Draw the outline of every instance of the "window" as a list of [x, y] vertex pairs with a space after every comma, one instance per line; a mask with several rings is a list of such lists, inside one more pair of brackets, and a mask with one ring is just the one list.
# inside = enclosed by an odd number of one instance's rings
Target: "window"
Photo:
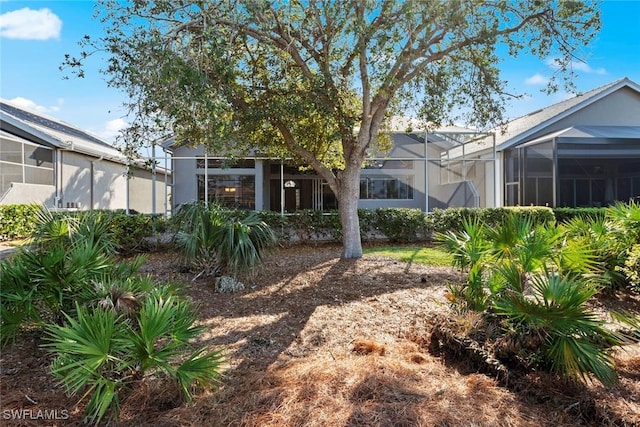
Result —
[[225, 175], [209, 175], [206, 188], [205, 185], [204, 175], [197, 175], [198, 187], [198, 200], [205, 201], [205, 192], [208, 196], [208, 201], [220, 203], [221, 205], [232, 208], [247, 209], [255, 210], [255, 176], [251, 175], [237, 175], [233, 176]]
[[375, 159], [367, 160], [365, 163], [364, 169], [389, 169], [410, 170], [414, 169], [414, 161], [410, 160], [393, 160]]
[[360, 183], [360, 199], [413, 199], [413, 177], [409, 176], [400, 178], [384, 177], [362, 177]]
[[[212, 169], [228, 169], [247, 168], [251, 169], [255, 168], [255, 160], [251, 159], [238, 159], [234, 160], [230, 159], [222, 159], [208, 158], [207, 164], [207, 168]], [[196, 167], [200, 169], [205, 169], [205, 161], [204, 156], [196, 159]]]

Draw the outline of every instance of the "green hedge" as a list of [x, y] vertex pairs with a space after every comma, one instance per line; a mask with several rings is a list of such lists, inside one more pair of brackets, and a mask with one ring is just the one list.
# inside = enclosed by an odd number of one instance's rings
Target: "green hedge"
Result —
[[[383, 208], [372, 210], [358, 209], [362, 240], [387, 239], [394, 242], [409, 242], [431, 240], [434, 231], [460, 230], [464, 219], [472, 219], [477, 218], [490, 224], [496, 224], [504, 220], [508, 215], [515, 214], [528, 216], [536, 223], [551, 223], [555, 221], [553, 211], [546, 207], [510, 207], [506, 208], [452, 208], [439, 210], [426, 214], [419, 209], [399, 208]], [[342, 236], [338, 212], [301, 211], [283, 216], [274, 211], [263, 211], [258, 214], [276, 233], [280, 240], [289, 241], [324, 240], [339, 241]], [[237, 216], [247, 215], [241, 211], [236, 211]]]
[[[358, 213], [362, 238], [364, 241], [383, 238], [396, 242], [408, 242], [429, 239], [432, 230], [428, 216], [418, 209], [394, 208], [383, 208], [374, 210], [359, 209]], [[282, 216], [276, 212], [268, 212], [264, 211], [259, 213], [262, 219], [271, 226], [281, 240], [320, 240], [341, 241], [342, 233], [339, 214], [337, 211], [326, 212], [312, 211], [302, 211]]]
[[439, 232], [454, 231], [460, 231], [464, 220], [472, 221], [477, 220], [492, 225], [498, 224], [505, 220], [506, 217], [513, 214], [529, 217], [536, 224], [555, 223], [555, 217], [552, 209], [547, 207], [503, 207], [499, 208], [458, 208], [434, 209], [430, 216], [433, 225], [434, 231]]
[[[113, 211], [101, 210], [102, 213], [110, 224], [110, 228], [113, 233], [114, 239], [121, 252], [131, 252], [138, 249], [143, 250], [147, 249], [144, 238], [152, 235], [156, 232], [163, 232], [166, 228], [166, 224], [162, 215], [133, 214], [128, 216], [123, 209]], [[36, 228], [37, 216], [42, 206], [35, 204], [26, 204], [22, 205], [0, 205], [0, 241], [30, 237]], [[81, 215], [87, 211], [63, 211], [54, 213], [58, 215]]]
[[[530, 217], [537, 223], [553, 222], [555, 219], [553, 210], [545, 207], [508, 207], [506, 208], [460, 208], [436, 209], [427, 215], [419, 209], [400, 208], [360, 209], [358, 211], [363, 241], [381, 238], [396, 242], [406, 242], [430, 240], [434, 231], [460, 230], [464, 219], [478, 219], [493, 225], [502, 221], [506, 216], [514, 213]], [[261, 219], [271, 226], [281, 240], [290, 241], [325, 240], [340, 241], [342, 237], [339, 215], [337, 211], [325, 213], [317, 211], [307, 210], [281, 216], [279, 212], [267, 211], [258, 212]], [[117, 211], [102, 211], [109, 216], [116, 239], [123, 252], [146, 249], [143, 238], [166, 230], [167, 225], [162, 216], [156, 216], [141, 214], [127, 215], [123, 210]], [[33, 231], [39, 205], [10, 205], [0, 207], [0, 240], [4, 240], [28, 237]], [[233, 213], [240, 217], [246, 216], [249, 212], [238, 210]]]
[[553, 210], [556, 220], [558, 224], [567, 222], [576, 217], [579, 217], [583, 219], [600, 219], [605, 217], [606, 207], [594, 208], [554, 208]]
[[39, 204], [16, 204], [14, 205], [0, 205], [0, 241], [4, 241], [24, 238], [28, 237], [34, 232], [37, 215], [41, 208]]

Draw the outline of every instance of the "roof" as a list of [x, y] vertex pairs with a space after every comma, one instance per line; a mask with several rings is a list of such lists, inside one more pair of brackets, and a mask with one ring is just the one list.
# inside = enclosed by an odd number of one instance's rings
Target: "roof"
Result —
[[581, 144], [590, 143], [601, 143], [609, 141], [612, 142], [622, 140], [640, 140], [640, 126], [575, 126], [557, 131], [543, 136], [531, 141], [528, 141], [526, 145], [557, 139], [563, 143], [570, 143], [576, 140]]
[[640, 93], [640, 85], [627, 78], [621, 79], [579, 95], [573, 97], [566, 100], [528, 114], [510, 121], [504, 129], [494, 129], [496, 141], [496, 146], [501, 150], [508, 148], [521, 142], [533, 134], [583, 108], [624, 87], [629, 87]]
[[108, 143], [91, 134], [76, 127], [54, 118], [21, 108], [5, 100], [0, 100], [0, 128], [8, 132], [42, 144], [57, 148], [65, 149], [96, 157], [103, 157], [110, 160], [126, 164], [126, 158], [121, 153]]

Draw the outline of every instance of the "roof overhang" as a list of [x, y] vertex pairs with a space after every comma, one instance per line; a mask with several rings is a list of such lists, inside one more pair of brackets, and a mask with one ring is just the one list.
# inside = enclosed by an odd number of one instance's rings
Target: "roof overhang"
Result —
[[604, 145], [636, 140], [640, 143], [640, 126], [574, 126], [542, 136], [518, 146], [525, 147], [549, 141], [555, 140], [560, 143], [565, 144], [599, 145]]

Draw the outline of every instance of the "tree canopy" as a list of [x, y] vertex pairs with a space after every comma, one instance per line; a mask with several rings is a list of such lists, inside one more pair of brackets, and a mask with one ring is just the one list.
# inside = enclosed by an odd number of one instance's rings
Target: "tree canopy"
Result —
[[[68, 56], [65, 63], [82, 74], [82, 63], [95, 52], [107, 52], [109, 84], [127, 91], [134, 120], [125, 134], [124, 143], [134, 151], [136, 143], [169, 132], [186, 144], [205, 144], [211, 152], [237, 157], [254, 148], [271, 155], [293, 157], [314, 169], [326, 181], [338, 199], [344, 238], [344, 258], [358, 258], [362, 253], [357, 215], [360, 168], [390, 113], [410, 109], [426, 123], [435, 126], [458, 119], [482, 129], [502, 122], [506, 100], [514, 94], [500, 75], [500, 53], [516, 56], [527, 52], [543, 59], [554, 58], [559, 74], [570, 87], [572, 64], [580, 47], [585, 47], [599, 29], [599, 15], [596, 3], [579, 1], [501, 0], [343, 0], [267, 1], [245, 0], [137, 0], [132, 2], [101, 0], [95, 8], [107, 31], [98, 39], [87, 37], [82, 41], [84, 51], [77, 57]], [[548, 89], [557, 89], [558, 80], [552, 78]]]

